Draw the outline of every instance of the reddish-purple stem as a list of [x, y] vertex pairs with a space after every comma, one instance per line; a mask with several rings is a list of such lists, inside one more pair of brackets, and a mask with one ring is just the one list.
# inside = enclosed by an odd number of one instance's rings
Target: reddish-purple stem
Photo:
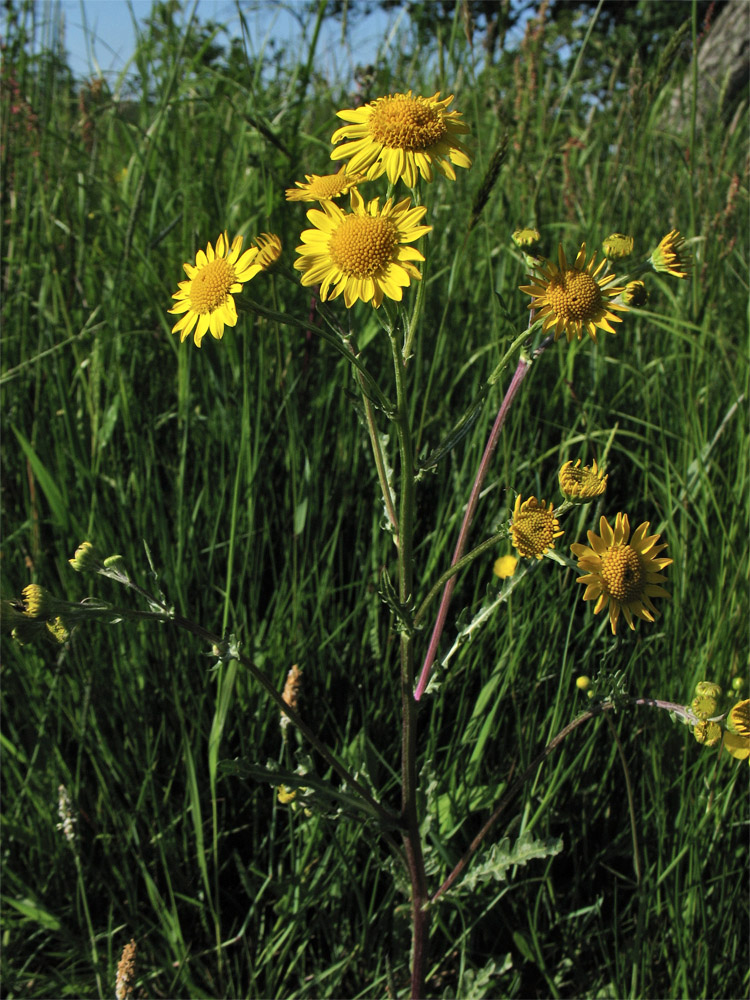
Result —
[[[467, 546], [469, 530], [477, 507], [481, 490], [507, 414], [530, 367], [532, 362], [546, 347], [553, 338], [547, 337], [531, 356], [522, 356], [503, 400], [490, 434], [479, 466], [465, 513], [451, 564], [451, 567], [463, 556]], [[448, 609], [457, 580], [457, 576], [453, 576], [445, 585], [428, 649], [414, 695], [415, 700], [419, 701], [426, 687], [445, 623]]]

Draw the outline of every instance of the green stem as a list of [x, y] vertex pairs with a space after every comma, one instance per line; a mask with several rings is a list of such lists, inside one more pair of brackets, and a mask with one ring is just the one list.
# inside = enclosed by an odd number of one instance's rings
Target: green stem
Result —
[[464, 556], [443, 573], [430, 590], [420, 605], [414, 616], [413, 623], [417, 627], [421, 622], [429, 606], [447, 582], [454, 576], [486, 551], [492, 548], [502, 540], [508, 537], [508, 530], [504, 528], [491, 536]]
[[[357, 370], [356, 375], [362, 396], [368, 430], [380, 486], [388, 518], [394, 530], [398, 532], [398, 522], [391, 489], [388, 481], [383, 454], [375, 420], [374, 409], [365, 389], [364, 383], [361, 373]], [[354, 355], [354, 347], [349, 343], [349, 348]]]
[[[424, 996], [429, 919], [425, 906], [428, 896], [417, 809], [417, 719], [418, 705], [412, 695], [414, 679], [414, 638], [412, 630], [401, 633], [402, 771], [402, 810], [403, 838], [411, 886], [412, 928], [411, 1000]], [[413, 445], [405, 385], [405, 362], [397, 343], [395, 331], [392, 326], [389, 332], [394, 366], [397, 402], [394, 420], [399, 440], [401, 495], [400, 499], [398, 545], [399, 581], [399, 598], [402, 605], [409, 606], [413, 595], [413, 546], [415, 503], [415, 483]]]
[[253, 312], [267, 319], [273, 320], [283, 325], [293, 326], [312, 333], [322, 338], [349, 362], [361, 375], [367, 396], [373, 401], [389, 416], [393, 416], [394, 410], [392, 403], [386, 398], [364, 364], [340, 337], [305, 320], [301, 320], [289, 314], [268, 309], [250, 299], [245, 296], [238, 297], [238, 304], [243, 305]]
[[[615, 710], [618, 706], [611, 701], [603, 701], [583, 713], [566, 725], [544, 748], [510, 786], [500, 800], [489, 818], [472, 841], [462, 857], [442, 884], [429, 899], [430, 906], [446, 893], [461, 875], [480, 846], [507, 806], [545, 759], [561, 745], [565, 738], [586, 722], [605, 713]], [[694, 724], [700, 721], [689, 709], [676, 703], [644, 697], [633, 697], [625, 700], [622, 704], [651, 707], [674, 713]]]

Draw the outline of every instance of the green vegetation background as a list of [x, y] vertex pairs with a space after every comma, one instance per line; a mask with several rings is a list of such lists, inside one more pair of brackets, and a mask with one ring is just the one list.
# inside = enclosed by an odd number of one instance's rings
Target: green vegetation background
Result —
[[[304, 670], [303, 716], [385, 798], [396, 803], [399, 753], [397, 657], [391, 620], [377, 593], [381, 569], [395, 562], [349, 372], [327, 347], [298, 330], [245, 316], [220, 342], [178, 344], [167, 311], [185, 262], [219, 234], [278, 232], [291, 265], [305, 207], [285, 203], [282, 190], [307, 173], [326, 173], [336, 110], [396, 90], [451, 93], [471, 128], [475, 167], [428, 189], [424, 319], [410, 372], [419, 448], [433, 448], [474, 397], [527, 315], [523, 263], [508, 237], [516, 226], [536, 221], [549, 248], [596, 247], [611, 230], [633, 233], [641, 256], [673, 227], [695, 238], [696, 271], [689, 282], [653, 276], [648, 308], [628, 316], [615, 337], [550, 348], [531, 373], [502, 438], [471, 538], [477, 543], [506, 515], [517, 492], [555, 499], [557, 468], [566, 458], [607, 456], [610, 486], [603, 507], [569, 517], [561, 547], [584, 538], [599, 512], [649, 521], [669, 542], [671, 600], [658, 622], [612, 640], [606, 622], [583, 604], [574, 574], [544, 559], [490, 626], [457, 656], [443, 685], [422, 710], [420, 743], [436, 857], [445, 872], [460, 855], [505, 783], [584, 705], [575, 676], [623, 669], [630, 692], [688, 703], [696, 680], [710, 678], [726, 687], [746, 669], [748, 605], [747, 129], [743, 113], [674, 129], [664, 117], [674, 82], [689, 64], [690, 30], [673, 66], [623, 67], [600, 38], [574, 78], [554, 30], [541, 28], [490, 67], [478, 68], [458, 21], [426, 50], [409, 37], [354, 90], [328, 79], [311, 42], [298, 63], [238, 44], [217, 54], [210, 31], [178, 24], [163, 6], [140, 38], [129, 100], [116, 101], [110, 84], [73, 82], [54, 39], [32, 39], [33, 5], [11, 9], [3, 61], [3, 182], [2, 407], [3, 597], [34, 581], [73, 601], [93, 592], [66, 562], [83, 538], [122, 556], [135, 577], [149, 587], [146, 541], [169, 601], [209, 629], [232, 632], [281, 685], [293, 662]], [[136, 938], [139, 995], [157, 997], [379, 997], [408, 983], [408, 913], [376, 831], [346, 817], [307, 816], [278, 805], [271, 786], [227, 776], [212, 787], [207, 748], [219, 701], [210, 653], [170, 626], [79, 629], [63, 649], [3, 646], [3, 992], [8, 998], [111, 995], [121, 946]], [[748, 989], [747, 766], [697, 746], [688, 729], [646, 709], [614, 717], [635, 798], [637, 846], [630, 831], [624, 770], [603, 719], [578, 732], [541, 770], [490, 840], [523, 833], [564, 838], [564, 853], [439, 906], [433, 925], [431, 996], [743, 997]], [[418, 595], [448, 566], [465, 500], [504, 386], [497, 385], [471, 435], [419, 486]], [[282, 747], [278, 713], [248, 677], [238, 674], [218, 757], [295, 766]], [[245, 290], [264, 304], [307, 317], [311, 294], [277, 276], [260, 276]], [[369, 308], [345, 309], [334, 307], [356, 332], [368, 365], [388, 383], [388, 359]], [[451, 641], [460, 608], [477, 608], [492, 578], [490, 557], [460, 578], [444, 642]], [[507, 133], [509, 154], [479, 223], [463, 248], [471, 205], [493, 151]], [[66, 784], [79, 817], [75, 852], [56, 829], [58, 784]], [[93, 581], [98, 596], [127, 601], [108, 581]]]

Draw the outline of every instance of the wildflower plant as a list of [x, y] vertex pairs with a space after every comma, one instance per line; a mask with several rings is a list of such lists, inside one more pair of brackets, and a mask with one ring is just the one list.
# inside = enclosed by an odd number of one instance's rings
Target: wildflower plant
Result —
[[[469, 495], [455, 498], [460, 522], [451, 561], [430, 579], [423, 579], [416, 534], [417, 493], [423, 473], [459, 445], [466, 425], [478, 419], [479, 407], [461, 415], [428, 461], [418, 458], [414, 421], [413, 345], [430, 331], [419, 328], [419, 299], [431, 234], [442, 222], [432, 217], [423, 186], [444, 181], [465, 182], [473, 161], [470, 128], [461, 111], [449, 110], [453, 97], [423, 97], [408, 91], [386, 95], [357, 108], [337, 112], [345, 124], [333, 133], [330, 158], [345, 161], [337, 174], [305, 174], [305, 180], [278, 192], [280, 204], [316, 201], [299, 236], [293, 268], [286, 267], [280, 236], [266, 232], [255, 237], [243, 252], [245, 236], [223, 232], [188, 264], [169, 313], [180, 317], [171, 330], [199, 347], [208, 332], [216, 342], [245, 315], [278, 319], [318, 337], [349, 365], [382, 499], [383, 524], [393, 543], [391, 564], [383, 568], [378, 599], [387, 607], [398, 657], [401, 736], [400, 801], [397, 806], [362, 773], [350, 769], [343, 753], [330, 747], [303, 718], [303, 682], [315, 665], [291, 666], [282, 692], [266, 668], [241, 650], [235, 636], [216, 635], [177, 613], [164, 596], [141, 587], [118, 556], [103, 557], [91, 542], [83, 542], [69, 562], [77, 572], [108, 578], [144, 600], [148, 609], [136, 612], [104, 601], [60, 602], [32, 583], [16, 602], [8, 602], [5, 617], [19, 642], [47, 631], [57, 643], [66, 643], [71, 629], [94, 622], [170, 622], [211, 647], [218, 669], [246, 670], [271, 698], [280, 714], [285, 766], [227, 760], [224, 773], [241, 773], [274, 785], [276, 803], [308, 819], [312, 814], [353, 816], [384, 841], [409, 892], [411, 920], [411, 997], [424, 997], [432, 914], [442, 897], [487, 878], [503, 878], [513, 866], [557, 854], [561, 843], [525, 840], [500, 851], [486, 845], [508, 802], [571, 732], [596, 716], [637, 704], [666, 708], [692, 723], [698, 740], [711, 746], [722, 739], [728, 752], [741, 757], [750, 736], [747, 701], [739, 700], [720, 722], [712, 692], [691, 708], [629, 695], [621, 672], [577, 680], [592, 705], [551, 740], [514, 781], [468, 849], [436, 880], [432, 875], [453, 850], [442, 844], [438, 852], [424, 835], [426, 794], [417, 756], [421, 703], [455, 682], [451, 665], [463, 642], [499, 618], [511, 594], [525, 587], [532, 572], [559, 573], [572, 602], [574, 569], [585, 588], [582, 598], [608, 617], [613, 645], [623, 640], [616, 628], [623, 618], [629, 630], [653, 626], [660, 613], [655, 602], [669, 599], [667, 544], [646, 519], [631, 533], [630, 516], [609, 503], [603, 459], [572, 455], [558, 471], [561, 505], [545, 499], [525, 471], [505, 487], [505, 509], [498, 501], [495, 531], [469, 548], [472, 525], [508, 412], [524, 389], [529, 371], [551, 350], [605, 349], [597, 334], [626, 331], [629, 308], [643, 302], [641, 274], [652, 269], [680, 279], [690, 274], [690, 252], [677, 231], [670, 232], [648, 258], [621, 276], [609, 269], [631, 255], [635, 238], [615, 232], [605, 240], [603, 259], [588, 253], [585, 233], [570, 257], [561, 243], [545, 258], [542, 227], [519, 227], [508, 240], [509, 249], [530, 271], [512, 291], [519, 315], [528, 311], [528, 324], [517, 330], [484, 385], [481, 402], [494, 396], [511, 368]], [[439, 653], [452, 599], [464, 571], [474, 563], [487, 566], [488, 590], [484, 602], [459, 616], [458, 638], [447, 652]], [[271, 269], [275, 278], [315, 291], [314, 308], [306, 320], [263, 302]], [[367, 352], [358, 350], [356, 325], [369, 309], [389, 361], [389, 375], [373, 374]], [[294, 768], [291, 731], [327, 764], [329, 778], [320, 778], [310, 757]], [[574, 527], [564, 521], [571, 511], [590, 520], [586, 543], [574, 540]], [[394, 196], [393, 188], [401, 182], [412, 190], [408, 197]], [[358, 186], [368, 181], [367, 202]], [[252, 281], [252, 301], [242, 288]], [[580, 628], [592, 627], [580, 612]]]

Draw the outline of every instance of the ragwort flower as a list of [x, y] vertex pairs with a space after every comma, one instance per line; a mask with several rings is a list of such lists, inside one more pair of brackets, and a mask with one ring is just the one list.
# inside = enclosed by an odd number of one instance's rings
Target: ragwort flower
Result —
[[667, 273], [678, 278], [686, 278], [692, 269], [692, 256], [686, 246], [684, 238], [680, 234], [678, 230], [673, 230], [662, 239], [657, 248], [653, 251], [649, 260], [654, 271]]
[[571, 461], [566, 462], [559, 471], [558, 476], [561, 491], [566, 499], [576, 502], [588, 502], [604, 494], [606, 488], [608, 476], [598, 468], [595, 459], [591, 465], [581, 468], [581, 459], [578, 459], [574, 465]]
[[519, 289], [533, 296], [529, 309], [535, 309], [543, 320], [542, 332], [554, 329], [555, 341], [564, 332], [569, 343], [576, 337], [580, 340], [586, 331], [595, 342], [597, 328], [615, 334], [611, 324], [623, 320], [610, 310], [628, 310], [626, 305], [611, 301], [623, 291], [622, 287], [607, 288], [616, 278], [614, 274], [598, 277], [607, 263], [604, 259], [595, 270], [596, 251], [586, 265], [586, 244], [583, 243], [573, 265], [568, 265], [562, 245], [558, 249], [558, 265], [548, 260], [532, 278], [532, 284]]
[[408, 197], [394, 205], [390, 198], [380, 210], [377, 198], [366, 204], [355, 188], [351, 193], [351, 213], [346, 213], [333, 202], [322, 203], [321, 210], [311, 209], [306, 215], [315, 228], [303, 231], [301, 235], [302, 245], [296, 248], [299, 256], [293, 267], [304, 272], [300, 282], [305, 286], [321, 284], [321, 299], [335, 298], [342, 294], [348, 309], [359, 299], [379, 308], [385, 296], [400, 302], [403, 287], [408, 287], [412, 278], [421, 280], [421, 275], [412, 261], [423, 261], [424, 257], [417, 249], [407, 245], [430, 231], [432, 227], [419, 224], [426, 212], [425, 206], [411, 208]]
[[347, 173], [344, 164], [337, 173], [326, 175], [305, 175], [306, 183], [295, 181], [296, 187], [286, 189], [286, 201], [320, 202], [328, 201], [348, 194], [352, 188], [367, 180], [364, 174]]
[[630, 628], [634, 629], [633, 615], [652, 623], [659, 614], [652, 601], [653, 597], [670, 598], [670, 594], [659, 585], [667, 578], [660, 572], [674, 560], [656, 557], [666, 547], [666, 543], [657, 545], [659, 534], [648, 535], [650, 522], [643, 522], [631, 536], [628, 515], [617, 513], [614, 530], [603, 515], [600, 519], [600, 535], [588, 531], [589, 546], [574, 542], [571, 548], [578, 561], [578, 569], [585, 572], [576, 582], [586, 585], [584, 600], [597, 600], [594, 610], [595, 615], [608, 606], [612, 633], [616, 634], [618, 620], [621, 611]]
[[390, 182], [395, 184], [401, 177], [409, 188], [415, 188], [419, 174], [426, 182], [432, 182], [434, 168], [451, 180], [457, 178], [453, 165], [470, 168], [472, 161], [467, 150], [457, 137], [470, 131], [458, 112], [446, 110], [454, 96], [439, 101], [439, 92], [428, 98], [414, 95], [409, 91], [379, 98], [359, 108], [337, 112], [337, 116], [350, 123], [336, 130], [331, 138], [333, 144], [350, 139], [331, 153], [331, 160], [348, 159], [347, 169], [349, 173], [366, 172], [368, 179], [376, 179], [386, 172]]
[[564, 534], [554, 513], [554, 508], [551, 502], [547, 505], [545, 501], [540, 502], [533, 496], [522, 502], [520, 493], [516, 498], [511, 525], [511, 537], [512, 543], [522, 557], [540, 559], [548, 551], [554, 548], [554, 539]]
[[729, 713], [727, 729], [724, 735], [723, 748], [737, 759], [745, 759], [750, 757], [750, 699], [746, 699], [735, 704]]
[[230, 247], [227, 232], [218, 237], [215, 250], [209, 242], [206, 251], [198, 250], [195, 265], [182, 264], [189, 280], [179, 282], [179, 291], [173, 294], [176, 304], [168, 311], [172, 314], [184, 313], [172, 329], [172, 333], [180, 332], [180, 341], [184, 341], [196, 326], [194, 337], [196, 347], [200, 348], [203, 337], [209, 331], [216, 340], [222, 339], [225, 326], [236, 326], [237, 314], [233, 294], [241, 292], [243, 283], [250, 281], [262, 268], [254, 261], [260, 250], [256, 247], [249, 248], [240, 257], [243, 240], [243, 236], [237, 236]]

